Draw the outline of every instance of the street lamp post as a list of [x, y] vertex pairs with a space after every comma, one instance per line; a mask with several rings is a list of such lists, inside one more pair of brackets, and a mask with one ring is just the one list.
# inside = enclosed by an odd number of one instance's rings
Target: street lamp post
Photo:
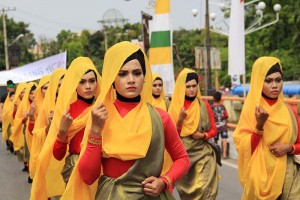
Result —
[[10, 69], [9, 64], [9, 58], [8, 47], [15, 43], [16, 42], [23, 37], [24, 37], [24, 34], [20, 34], [9, 44], [8, 45], [7, 36], [6, 29], [3, 30], [5, 30], [4, 33], [4, 42], [5, 54], [5, 58], [6, 70], [9, 70]]

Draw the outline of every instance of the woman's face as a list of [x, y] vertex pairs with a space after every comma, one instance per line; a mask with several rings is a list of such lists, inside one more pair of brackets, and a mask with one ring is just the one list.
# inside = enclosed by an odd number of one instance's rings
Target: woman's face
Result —
[[9, 95], [11, 96], [9, 97], [11, 102], [12, 102], [15, 96], [14, 93], [13, 95]]
[[154, 81], [152, 87], [153, 85], [152, 90], [152, 94], [157, 96], [161, 95], [161, 94], [163, 87], [163, 82], [160, 80], [156, 80]]
[[25, 93], [25, 89], [23, 89], [19, 96], [20, 99], [22, 100]]
[[130, 61], [123, 65], [118, 73], [117, 77], [115, 79], [114, 84], [117, 91], [121, 96], [128, 98], [134, 98], [138, 96], [141, 92], [143, 88], [144, 81], [144, 77], [141, 66], [138, 60], [136, 59], [135, 59]]
[[49, 82], [45, 84], [41, 87], [41, 89], [43, 97], [45, 97], [46, 92], [48, 88]]
[[186, 81], [186, 86], [185, 95], [188, 97], [195, 97], [197, 94], [197, 90], [198, 92], [197, 87], [198, 85], [195, 79], [191, 80], [187, 82]]
[[278, 72], [274, 72], [276, 73], [271, 74], [265, 78], [263, 86], [263, 91], [262, 89], [263, 94], [270, 98], [278, 98], [278, 97], [282, 90], [283, 84], [282, 77], [280, 73]]
[[78, 85], [77, 90], [78, 95], [86, 99], [90, 99], [94, 96], [97, 89], [97, 81], [95, 75], [96, 74], [92, 71], [89, 72], [83, 75]]
[[28, 98], [31, 103], [34, 99], [34, 94], [35, 90], [31, 90], [33, 91], [30, 91], [29, 96]]

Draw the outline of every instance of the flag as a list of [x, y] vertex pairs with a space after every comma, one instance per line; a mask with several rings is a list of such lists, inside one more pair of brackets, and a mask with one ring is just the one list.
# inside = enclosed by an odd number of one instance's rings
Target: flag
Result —
[[170, 95], [173, 93], [174, 83], [174, 74], [172, 52], [172, 46], [170, 18], [170, 0], [156, 0], [156, 2], [153, 20], [149, 24], [149, 28], [151, 32], [150, 42], [149, 59], [152, 71], [158, 74], [160, 74], [164, 82], [164, 90], [166, 93], [166, 95]]
[[230, 15], [229, 34], [229, 61], [228, 74], [231, 75], [240, 75], [245, 74], [245, 40], [244, 33], [245, 29], [244, 24], [244, 0], [232, 0], [231, 3], [231, 11]]

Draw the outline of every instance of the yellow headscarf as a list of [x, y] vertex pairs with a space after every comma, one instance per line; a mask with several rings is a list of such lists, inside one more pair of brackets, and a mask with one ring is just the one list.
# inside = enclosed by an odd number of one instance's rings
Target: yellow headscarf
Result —
[[[50, 76], [51, 75], [46, 75], [41, 78], [37, 87], [34, 93], [34, 100], [36, 108], [35, 115], [34, 113], [36, 119], [38, 112], [39, 110], [44, 98], [42, 92], [41, 87], [47, 83], [49, 82]], [[27, 123], [26, 133], [25, 135], [29, 151], [31, 154], [32, 141], [33, 137], [29, 132], [28, 127], [29, 123]], [[29, 110], [28, 111], [29, 113]]]
[[8, 138], [8, 130], [10, 123], [12, 126], [13, 122], [13, 115], [12, 111], [14, 110], [14, 106], [13, 101], [10, 100], [10, 94], [8, 94], [3, 105], [2, 116], [2, 143], [4, 143]]
[[[96, 98], [100, 92], [101, 78], [97, 71], [97, 70], [92, 61], [86, 57], [79, 57], [73, 60], [65, 75], [61, 85], [59, 93], [55, 107], [54, 114], [48, 134], [43, 148], [38, 157], [35, 177], [33, 183], [31, 193], [31, 199], [46, 199], [49, 197], [60, 195], [65, 191], [65, 184], [60, 173], [65, 163], [65, 158], [61, 161], [56, 160], [53, 155], [53, 148], [59, 128], [61, 117], [70, 105], [77, 100], [77, 94], [76, 90], [83, 75], [89, 70], [94, 70], [97, 76], [97, 82], [98, 86], [95, 95]], [[71, 126], [68, 130], [68, 140], [70, 141], [76, 133], [85, 127], [87, 119], [90, 114], [91, 107], [83, 111], [73, 122]]]
[[[24, 89], [24, 93], [25, 91], [25, 90], [27, 83], [19, 83], [17, 86], [17, 87], [14, 98], [13, 97], [12, 103], [14, 107], [14, 104], [17, 104], [19, 107], [21, 100], [19, 97], [19, 96]], [[13, 116], [14, 108], [13, 106], [13, 109], [9, 111], [9, 114], [7, 115]], [[13, 130], [14, 120], [14, 118], [12, 118], [11, 125], [11, 127], [12, 125], [11, 130]]]
[[[185, 97], [186, 83], [186, 78], [188, 73], [196, 73], [195, 71], [187, 68], [184, 68], [180, 73], [177, 78], [170, 106], [168, 111], [171, 117], [175, 123], [177, 123], [180, 111], [183, 108], [184, 104]], [[184, 121], [182, 127], [181, 131], [180, 136], [185, 137], [190, 135], [194, 133], [198, 127], [199, 122], [200, 118], [200, 106], [198, 101], [197, 98], [201, 98], [200, 88], [198, 86], [197, 97], [192, 103], [190, 107], [186, 112], [187, 112], [187, 116]]]
[[14, 150], [17, 151], [21, 149], [24, 145], [24, 135], [23, 130], [24, 124], [22, 123], [25, 115], [29, 110], [30, 107], [29, 96], [30, 91], [33, 85], [37, 86], [38, 85], [34, 82], [29, 82], [26, 86], [25, 92], [23, 97], [22, 100], [18, 106], [16, 114], [14, 120], [14, 124], [12, 128], [12, 135], [10, 136], [10, 140], [13, 142]]
[[[140, 47], [132, 43], [126, 41], [115, 44], [105, 54], [102, 76], [101, 94], [94, 105], [98, 105], [102, 101], [108, 111], [108, 118], [105, 123], [105, 126], [102, 132], [102, 142], [103, 150], [106, 156], [116, 157], [123, 160], [143, 158], [148, 149], [152, 134], [151, 119], [147, 106], [145, 102], [151, 103], [152, 93], [152, 74], [148, 60], [144, 52], [143, 52], [145, 60], [146, 72], [144, 85], [141, 94], [141, 102], [122, 119], [113, 104], [115, 95], [115, 92], [112, 85], [125, 60], [132, 54], [140, 49]], [[88, 185], [84, 183], [78, 171], [77, 163], [70, 178], [65, 192], [61, 199], [80, 199], [85, 200], [94, 199], [98, 183], [97, 181], [92, 185]], [[82, 148], [81, 155], [85, 148], [89, 132], [91, 127], [91, 118], [89, 118], [85, 132], [84, 138], [82, 144]], [[139, 130], [136, 131], [137, 125], [142, 125]], [[148, 128], [151, 127], [151, 130], [144, 130]], [[136, 117], [137, 113], [139, 117]]]
[[[250, 86], [250, 90], [245, 101], [238, 125], [233, 134], [234, 143], [238, 152], [238, 170], [241, 183], [244, 189], [244, 191], [242, 199], [276, 199], [282, 192], [286, 170], [287, 156], [275, 157], [269, 150], [269, 146], [276, 142], [277, 143], [290, 143], [292, 132], [292, 121], [288, 109], [283, 100], [283, 93], [280, 94], [277, 101], [274, 105], [270, 106], [261, 95], [264, 82], [267, 73], [271, 67], [277, 63], [281, 66], [279, 59], [272, 57], [262, 57], [257, 59], [253, 65]], [[256, 125], [255, 110], [255, 106], [261, 106], [270, 114], [264, 126], [264, 132], [258, 145], [251, 156], [251, 135], [255, 130]]]
[[51, 74], [49, 82], [49, 85], [45, 95], [44, 100], [41, 105], [37, 115], [33, 131], [32, 132], [33, 135], [30, 155], [30, 159], [29, 170], [30, 176], [33, 180], [36, 169], [36, 162], [39, 154], [44, 144], [46, 137], [46, 133], [45, 129], [48, 123], [48, 117], [50, 113], [50, 111], [54, 111], [56, 98], [56, 93], [59, 82], [62, 77], [65, 73], [67, 69], [59, 68], [58, 68]]
[[[165, 97], [164, 87], [163, 86], [162, 91], [160, 95], [161, 96], [157, 98], [157, 99], [152, 96], [152, 105], [155, 107], [161, 108], [162, 110], [167, 111], [167, 107]], [[160, 75], [155, 73], [152, 73], [152, 83], [154, 82], [156, 78], [160, 78], [162, 79]]]

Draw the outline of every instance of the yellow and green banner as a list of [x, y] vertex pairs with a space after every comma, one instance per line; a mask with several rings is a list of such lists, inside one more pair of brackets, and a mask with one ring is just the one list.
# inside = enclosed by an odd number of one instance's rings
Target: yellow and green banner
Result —
[[156, 0], [155, 9], [153, 19], [150, 23], [150, 32], [151, 30], [150, 43], [149, 58], [151, 66], [153, 72], [160, 74], [164, 82], [164, 88], [166, 95], [170, 95], [173, 93], [174, 83], [174, 74], [172, 52], [172, 40], [170, 20], [170, 0]]

